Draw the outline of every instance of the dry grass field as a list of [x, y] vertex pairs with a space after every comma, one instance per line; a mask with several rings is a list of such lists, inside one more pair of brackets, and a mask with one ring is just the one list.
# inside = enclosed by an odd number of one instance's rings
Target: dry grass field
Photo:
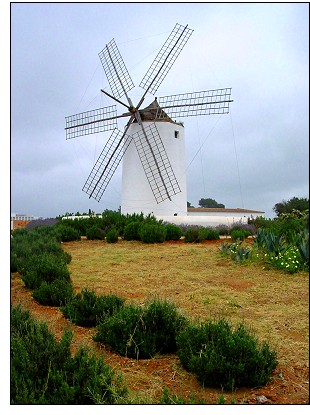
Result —
[[[98, 354], [104, 354], [107, 363], [122, 373], [129, 389], [132, 403], [157, 403], [165, 386], [170, 392], [184, 397], [192, 395], [212, 404], [223, 394], [228, 404], [233, 400], [238, 403], [257, 403], [257, 396], [265, 395], [269, 404], [300, 404], [309, 402], [309, 275], [304, 272], [291, 275], [279, 271], [264, 269], [261, 264], [239, 265], [220, 255], [221, 241], [190, 244], [182, 242], [149, 245], [136, 242], [119, 241], [115, 245], [100, 241], [82, 240], [78, 242], [63, 243], [63, 248], [72, 255], [72, 262], [68, 264], [75, 291], [85, 288], [94, 289], [97, 294], [118, 294], [128, 301], [141, 304], [155, 296], [173, 302], [186, 317], [198, 321], [222, 317], [228, 319], [234, 325], [243, 322], [254, 331], [260, 340], [266, 339], [278, 354], [279, 364], [270, 383], [262, 388], [242, 389], [228, 393], [216, 389], [204, 388], [197, 382], [194, 375], [184, 371], [176, 355], [156, 356], [152, 359], [138, 361], [120, 356], [107, 348], [100, 346], [91, 339], [96, 330], [74, 326], [73, 349], [81, 344]], [[32, 298], [30, 293], [16, 274], [12, 280], [12, 304], [22, 303], [37, 317], [47, 321], [51, 330], [60, 338], [64, 328], [70, 325], [57, 308], [40, 306]]]

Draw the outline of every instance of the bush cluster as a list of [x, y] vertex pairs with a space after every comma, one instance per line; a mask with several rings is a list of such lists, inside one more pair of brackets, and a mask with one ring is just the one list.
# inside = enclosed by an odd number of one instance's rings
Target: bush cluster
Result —
[[178, 241], [181, 237], [183, 235], [182, 231], [180, 227], [172, 224], [167, 224], [166, 227], [166, 240], [169, 241], [173, 240], [174, 241]]
[[218, 230], [214, 229], [207, 228], [199, 226], [191, 226], [193, 227], [188, 227], [185, 232], [185, 242], [192, 243], [201, 242], [207, 240], [216, 240], [220, 239], [220, 234]]
[[105, 364], [103, 358], [98, 359], [89, 355], [85, 348], [80, 348], [72, 358], [70, 348], [72, 337], [70, 330], [65, 332], [60, 342], [56, 341], [55, 336], [50, 333], [45, 323], [34, 322], [28, 311], [23, 310], [19, 307], [12, 307], [11, 314], [11, 404], [52, 404], [56, 405], [65, 404], [92, 404], [96, 403], [107, 404], [114, 404], [127, 393], [122, 380], [109, 366]]
[[107, 232], [106, 237], [106, 241], [109, 243], [116, 243], [118, 240], [119, 235], [118, 231], [114, 228], [112, 228]]
[[65, 224], [59, 223], [61, 224], [57, 224], [54, 228], [56, 236], [59, 240], [60, 241], [64, 242], [68, 242], [72, 241], [79, 240], [81, 239], [81, 235], [80, 232], [67, 224]]
[[70, 283], [70, 277], [67, 265], [71, 260], [71, 255], [63, 251], [56, 234], [53, 228], [48, 226], [44, 226], [31, 230], [14, 231], [11, 243], [11, 271], [19, 273], [27, 288], [36, 289], [44, 282], [50, 284], [56, 280], [62, 280]]
[[242, 241], [246, 239], [249, 235], [249, 232], [244, 229], [232, 229], [231, 232], [231, 239], [233, 242]]
[[176, 335], [185, 323], [185, 318], [179, 314], [175, 306], [167, 301], [154, 300], [145, 306], [138, 306], [131, 304], [122, 307], [115, 313], [98, 325], [96, 335], [92, 338], [96, 341], [108, 344], [121, 355], [138, 359], [150, 358], [159, 353], [174, 353], [176, 350]]
[[131, 221], [133, 222], [129, 222], [124, 228], [123, 238], [128, 241], [133, 240], [140, 240], [140, 222], [136, 221]]
[[209, 321], [198, 325], [188, 324], [177, 336], [178, 355], [184, 368], [196, 374], [199, 381], [205, 386], [221, 388], [227, 390], [235, 390], [235, 388], [244, 386], [251, 387], [261, 386], [267, 383], [270, 379], [274, 370], [278, 364], [276, 356], [276, 352], [271, 350], [266, 342], [260, 344], [256, 338], [248, 332], [244, 325], [240, 325], [234, 330], [226, 320], [221, 320], [217, 322]]
[[63, 306], [69, 302], [72, 298], [74, 294], [74, 290], [73, 289], [72, 284], [67, 281], [57, 279], [50, 283], [43, 281], [40, 286], [33, 291], [32, 296], [38, 302], [43, 305], [50, 306]]
[[164, 225], [160, 224], [153, 224], [145, 223], [140, 226], [140, 228], [139, 232], [141, 241], [145, 243], [163, 243], [166, 239], [166, 228]]
[[81, 292], [76, 294], [68, 303], [61, 307], [62, 314], [76, 325], [87, 327], [95, 327], [99, 322], [117, 312], [124, 302], [124, 299], [115, 295], [111, 295], [97, 296], [94, 291], [87, 288], [81, 290]]
[[[132, 214], [123, 215], [119, 212], [105, 210], [100, 217], [95, 215], [88, 218], [74, 219], [74, 220], [58, 218], [58, 222], [53, 227], [59, 241], [66, 242], [73, 240], [79, 240], [82, 234], [91, 240], [102, 240], [106, 239], [109, 243], [117, 242], [116, 234], [125, 240], [134, 240], [141, 241], [145, 243], [161, 243], [165, 241], [173, 240], [178, 241], [184, 234], [186, 242], [201, 242], [205, 240], [215, 240], [219, 239], [219, 235], [231, 235], [235, 238], [241, 240], [251, 234], [255, 233], [256, 229], [254, 224], [249, 224], [235, 223], [230, 227], [223, 225], [218, 226], [215, 228], [207, 228], [200, 226], [187, 226], [183, 225], [179, 226], [169, 223], [164, 224], [161, 220], [157, 220], [154, 215]], [[76, 216], [79, 217], [78, 211]]]
[[51, 254], [44, 253], [41, 255], [34, 255], [28, 258], [26, 261], [27, 266], [24, 272], [23, 271], [22, 279], [25, 284], [27, 288], [34, 289], [39, 288], [42, 282], [51, 283], [56, 280], [63, 280], [70, 283], [70, 276], [68, 268], [66, 263], [58, 258]]
[[203, 239], [203, 229], [200, 227], [190, 227], [186, 229], [184, 236], [185, 237], [184, 239], [186, 243], [190, 243], [201, 242]]
[[93, 225], [86, 229], [86, 236], [88, 240], [104, 240], [105, 238], [105, 234], [103, 230], [98, 226], [97, 225]]

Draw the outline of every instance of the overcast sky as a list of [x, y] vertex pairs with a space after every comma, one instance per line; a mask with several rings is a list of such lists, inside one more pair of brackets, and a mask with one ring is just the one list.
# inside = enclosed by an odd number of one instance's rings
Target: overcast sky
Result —
[[[65, 116], [115, 103], [100, 92], [100, 87], [110, 91], [98, 54], [113, 37], [136, 86], [129, 94], [135, 104], [144, 92], [138, 85], [176, 23], [189, 26], [194, 32], [157, 92], [158, 96], [228, 87], [232, 87], [232, 102], [230, 115], [183, 118], [185, 129], [188, 201], [197, 207], [200, 198], [212, 198], [230, 208], [244, 208], [264, 211], [267, 217], [274, 217], [272, 209], [275, 204], [293, 197], [309, 197], [309, 17], [308, 4], [284, 3], [231, 4], [183, 3], [12, 3], [11, 8], [11, 211], [45, 217], [53, 217], [69, 212], [86, 212], [90, 209], [100, 213], [106, 209], [117, 210], [120, 204], [121, 186], [121, 165], [99, 203], [89, 198], [81, 189], [111, 132], [85, 136], [70, 140], [65, 139]], [[125, 121], [120, 120], [118, 128], [123, 129]], [[145, 106], [154, 99], [149, 94]]]

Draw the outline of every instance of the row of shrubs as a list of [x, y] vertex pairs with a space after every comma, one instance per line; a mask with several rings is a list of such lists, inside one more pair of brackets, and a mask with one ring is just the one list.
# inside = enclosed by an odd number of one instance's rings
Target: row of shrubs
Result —
[[220, 388], [231, 391], [243, 386], [252, 387], [264, 385], [269, 381], [277, 364], [276, 353], [270, 349], [266, 341], [260, 344], [256, 338], [248, 332], [244, 325], [240, 325], [234, 331], [228, 321], [224, 320], [216, 321], [209, 321], [199, 324], [191, 323], [182, 315], [178, 311], [174, 305], [166, 301], [154, 300], [144, 306], [130, 305], [123, 306], [114, 314], [107, 318], [98, 325], [97, 332], [93, 337], [95, 341], [110, 345], [119, 355], [135, 358], [150, 358], [157, 354], [177, 353], [184, 368], [196, 375], [198, 380], [205, 386]]
[[115, 295], [99, 296], [85, 288], [74, 299], [61, 309], [64, 315], [74, 323], [85, 327], [96, 326], [97, 331], [92, 340], [108, 345], [120, 355], [137, 359], [146, 359], [151, 358], [158, 354], [177, 353], [184, 368], [196, 374], [199, 381], [206, 386], [219, 387], [226, 390], [233, 390], [237, 387], [245, 386], [252, 387], [264, 385], [270, 378], [277, 365], [276, 353], [270, 349], [266, 341], [260, 344], [255, 336], [250, 333], [242, 323], [234, 331], [227, 320], [210, 321], [200, 324], [195, 324], [186, 319], [177, 309], [175, 305], [167, 301], [156, 299], [149, 301], [143, 306], [132, 304], [124, 304], [124, 299]]
[[62, 286], [71, 283], [69, 271], [67, 266], [71, 260], [71, 255], [63, 250], [60, 244], [61, 237], [54, 228], [48, 227], [39, 227], [30, 231], [23, 229], [19, 229], [15, 230], [11, 239], [11, 272], [18, 272], [27, 288], [34, 289], [38, 289], [42, 283], [49, 284], [54, 284]]
[[191, 323], [181, 314], [173, 304], [157, 299], [148, 302], [143, 306], [132, 304], [124, 305], [124, 299], [115, 295], [97, 296], [94, 292], [84, 289], [69, 302], [60, 309], [63, 313], [72, 323], [85, 327], [96, 327], [97, 331], [93, 338], [96, 342], [104, 343], [121, 355], [137, 359], [146, 359], [151, 358], [158, 354], [177, 353], [185, 369], [191, 371], [196, 374], [201, 383], [207, 386], [218, 387], [228, 390], [233, 390], [237, 387], [244, 386], [250, 387], [263, 385], [269, 380], [277, 364], [275, 352], [270, 350], [266, 343], [260, 344], [254, 336], [249, 334], [245, 327], [241, 324], [235, 331], [225, 319], [217, 322], [209, 321], [199, 325]]
[[[68, 404], [124, 404], [133, 403], [133, 399], [128, 397], [128, 390], [122, 375], [118, 374], [105, 363], [103, 357], [96, 357], [83, 347], [79, 348], [73, 357], [70, 350], [72, 339], [72, 330], [65, 331], [60, 341], [56, 341], [55, 337], [49, 330], [46, 324], [33, 319], [28, 310], [23, 309], [19, 305], [11, 308], [11, 374], [10, 378], [11, 388], [10, 400], [12, 405], [43, 404], [63, 405]], [[159, 400], [159, 404], [205, 404], [209, 403], [200, 398], [198, 399], [193, 395], [187, 398], [170, 393], [167, 387], [165, 387]], [[225, 403], [225, 399], [222, 394], [216, 403], [221, 404]], [[236, 403], [232, 399], [231, 404]]]
[[204, 385], [231, 390], [241, 386], [260, 386], [267, 382], [276, 366], [276, 353], [271, 351], [266, 343], [259, 344], [256, 338], [247, 332], [245, 326], [241, 325], [235, 330], [224, 320], [196, 325], [189, 322], [184, 316], [180, 314], [175, 306], [169, 302], [156, 299], [143, 306], [131, 304], [125, 305], [124, 298], [114, 295], [97, 296], [94, 291], [86, 289], [68, 299], [66, 305], [59, 307], [64, 316], [77, 325], [85, 327], [97, 327], [97, 331], [93, 338], [96, 342], [104, 343], [123, 356], [139, 359], [148, 359], [158, 354], [177, 353], [185, 369], [193, 372]]
[[[241, 324], [234, 330], [227, 320], [209, 321], [198, 324], [191, 322], [181, 315], [173, 304], [156, 299], [142, 306], [132, 304], [124, 305], [122, 299], [113, 298], [114, 305], [107, 309], [103, 301], [104, 296], [97, 301], [105, 306], [100, 312], [98, 307], [92, 325], [96, 319], [97, 332], [92, 338], [97, 342], [104, 343], [123, 356], [139, 359], [147, 359], [159, 354], [176, 353], [185, 369], [192, 372], [203, 385], [231, 391], [243, 386], [248, 387], [262, 386], [269, 381], [278, 362], [276, 352], [270, 349], [266, 342], [261, 342]], [[80, 349], [73, 359], [70, 354], [70, 342], [72, 337], [71, 333], [66, 333], [58, 344], [42, 323], [36, 329], [29, 320], [29, 314], [25, 315], [19, 308], [13, 309], [12, 328], [12, 352], [11, 403], [99, 403], [113, 403], [124, 394], [125, 388], [119, 381], [115, 384], [115, 373], [100, 359], [90, 358], [85, 350]], [[72, 320], [79, 324], [89, 326], [90, 318], [83, 318], [81, 310], [86, 306], [80, 304], [88, 300], [85, 290], [80, 299], [70, 306]], [[65, 308], [61, 310], [66, 313]]]
[[100, 217], [96, 216], [92, 216], [88, 218], [74, 219], [70, 219], [58, 217], [56, 224], [50, 223], [55, 229], [62, 242], [80, 240], [81, 236], [85, 236], [90, 240], [105, 240], [110, 243], [116, 243], [120, 237], [126, 240], [137, 240], [146, 243], [160, 243], [171, 240], [178, 241], [183, 235], [185, 242], [200, 242], [206, 240], [215, 240], [219, 239], [220, 235], [233, 236], [234, 232], [242, 231], [246, 237], [253, 234], [256, 230], [254, 225], [248, 225], [236, 223], [230, 227], [229, 226], [221, 225], [215, 228], [207, 228], [200, 226], [189, 226], [181, 225], [179, 226], [158, 220], [153, 215], [133, 214], [122, 215], [121, 213], [107, 210]]

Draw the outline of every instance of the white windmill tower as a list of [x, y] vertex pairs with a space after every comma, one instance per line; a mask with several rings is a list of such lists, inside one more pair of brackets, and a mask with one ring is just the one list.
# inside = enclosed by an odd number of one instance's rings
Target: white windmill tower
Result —
[[[193, 31], [186, 26], [176, 25], [160, 50], [140, 84], [145, 91], [137, 105], [133, 105], [128, 93], [134, 86], [114, 39], [98, 54], [113, 94], [100, 90], [119, 104], [126, 107], [128, 111], [118, 116], [114, 105], [66, 117], [66, 138], [71, 139], [79, 136], [111, 130], [113, 131], [94, 166], [82, 190], [99, 202], [121, 160], [123, 159], [121, 210], [122, 214], [133, 213], [153, 214], [159, 216], [187, 215], [187, 199], [185, 165], [184, 124], [172, 120], [192, 116], [229, 113], [231, 88], [227, 88], [168, 96], [157, 98], [145, 109], [140, 108], [147, 94], [150, 93], [154, 95], [190, 37]], [[122, 117], [130, 117], [123, 132], [117, 129], [116, 119]], [[120, 100], [125, 95], [128, 105]]]

